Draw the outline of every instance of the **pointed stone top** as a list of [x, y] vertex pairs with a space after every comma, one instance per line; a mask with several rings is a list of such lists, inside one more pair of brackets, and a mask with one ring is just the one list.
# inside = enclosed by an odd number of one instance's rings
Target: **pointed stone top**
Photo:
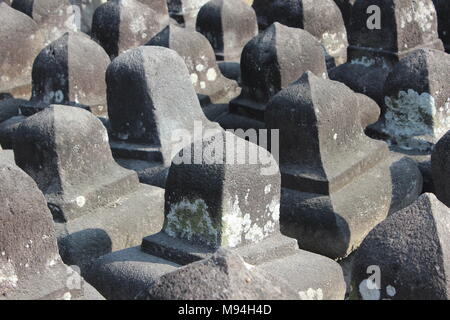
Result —
[[306, 30], [318, 39], [325, 49], [327, 61], [330, 68], [346, 62], [348, 41], [347, 40], [347, 33], [340, 9], [333, 0], [297, 1], [274, 0], [267, 3], [267, 0], [258, 0], [254, 2], [254, 7], [258, 16], [260, 27], [263, 30], [269, 26], [274, 22], [278, 22], [290, 27], [299, 28]]
[[198, 14], [196, 22], [196, 30], [206, 36], [215, 50], [218, 60], [225, 60], [229, 61], [234, 60], [239, 61], [242, 50], [246, 43], [258, 34], [258, 28], [256, 15], [253, 9], [242, 0], [212, 0], [203, 5]]
[[[448, 226], [450, 222], [450, 209], [443, 204], [432, 194], [423, 194], [411, 205], [392, 214], [369, 233], [358, 250], [355, 257], [352, 274], [352, 281], [357, 295], [364, 299], [378, 299], [411, 300], [424, 299], [429, 300], [448, 299], [450, 295], [449, 288], [450, 280], [448, 276], [450, 265], [448, 261], [450, 234]], [[367, 268], [376, 265], [383, 274], [380, 285], [376, 290], [367, 285], [368, 279]]]
[[93, 115], [84, 109], [65, 106], [54, 105], [28, 118], [20, 125], [15, 134], [13, 145], [16, 163], [33, 178], [44, 193], [57, 219], [68, 220], [78, 217], [95, 208], [114, 201], [122, 195], [127, 194], [138, 187], [137, 175], [133, 172], [122, 168], [114, 161], [108, 142], [108, 136], [105, 126]]
[[108, 68], [106, 77], [108, 86], [108, 112], [114, 139], [125, 143], [138, 144], [161, 151], [161, 159], [166, 166], [170, 166], [172, 158], [181, 148], [176, 148], [176, 141], [172, 140], [172, 136], [182, 131], [184, 135], [192, 135], [196, 124], [206, 128], [219, 127], [206, 119], [191, 82], [187, 68], [182, 58], [174, 51], [166, 48], [153, 46], [145, 46], [130, 50], [115, 59]]
[[172, 237], [185, 240], [192, 243], [213, 248], [224, 247], [236, 247], [259, 242], [275, 234], [279, 234], [280, 176], [277, 163], [267, 150], [240, 138], [229, 132], [221, 132], [196, 141], [191, 146], [187, 147], [175, 158], [170, 170], [166, 185], [166, 200], [164, 232]]
[[280, 129], [280, 161], [282, 169], [298, 171], [296, 175], [302, 176], [306, 179], [326, 182], [330, 186], [322, 190], [309, 190], [327, 194], [332, 190], [346, 184], [353, 177], [363, 172], [385, 157], [388, 152], [387, 145], [383, 142], [370, 139], [364, 133], [365, 126], [376, 121], [379, 115], [379, 109], [376, 103], [368, 97], [355, 93], [342, 83], [321, 78], [310, 72], [306, 72], [300, 79], [278, 93], [268, 104], [265, 117], [268, 129]]
[[126, 51], [144, 44], [165, 27], [169, 22], [169, 17], [167, 11], [159, 12], [154, 10], [161, 10], [161, 8], [155, 5], [151, 5], [135, 0], [115, 0], [109, 1], [98, 7], [95, 11], [92, 22], [92, 35], [103, 47], [112, 59]]
[[248, 264], [238, 255], [228, 250], [219, 249], [214, 255], [207, 259], [187, 265], [178, 269], [159, 278], [150, 288], [139, 294], [139, 299], [176, 300], [264, 300], [289, 299], [297, 299], [298, 297], [285, 281], [274, 276], [257, 267]]
[[[442, 42], [438, 37], [436, 11], [432, 0], [420, 0], [416, 1], [404, 0], [357, 0], [353, 6], [349, 34], [349, 41], [352, 46], [358, 47], [365, 53], [360, 53], [359, 56], [363, 55], [367, 56], [372, 55], [379, 56], [388, 53], [388, 55], [395, 55], [401, 58], [410, 53], [412, 49], [417, 49], [423, 47], [428, 47], [442, 50], [443, 46]], [[368, 8], [373, 5], [377, 6], [369, 10], [372, 14], [368, 17]]]
[[232, 97], [236, 97], [237, 83], [223, 76], [217, 64], [214, 51], [207, 38], [200, 33], [193, 30], [170, 25], [149, 41], [146, 45], [155, 46], [161, 46], [169, 48], [176, 51], [183, 59], [189, 71], [191, 81], [195, 88], [196, 93], [207, 96], [215, 103], [221, 103], [228, 102], [230, 99], [223, 101], [230, 93], [235, 93]]
[[33, 180], [12, 162], [4, 159], [0, 152], [0, 283], [0, 296], [21, 286], [22, 283], [35, 274], [49, 272], [48, 268], [60, 262], [52, 218], [47, 206], [45, 199]]
[[25, 14], [19, 11], [12, 9], [6, 2], [0, 2], [0, 40], [1, 44], [0, 49], [0, 68], [1, 72], [0, 81], [0, 92], [8, 92], [13, 89], [26, 85], [28, 87], [31, 83], [31, 67], [36, 56], [43, 46], [44, 40], [35, 21]]
[[77, 15], [79, 15], [70, 0], [14, 0], [11, 6], [16, 9], [32, 17], [34, 21], [36, 21], [42, 30], [42, 33], [45, 37], [45, 43], [47, 44], [62, 36], [60, 35], [67, 31], [76, 31], [78, 27], [77, 22]]
[[319, 76], [327, 77], [327, 72], [323, 50], [319, 42], [309, 33], [301, 29], [288, 27], [276, 22], [261, 33], [248, 42], [242, 53], [241, 62], [241, 72], [243, 87], [243, 93], [240, 97], [263, 103], [267, 103], [270, 98], [283, 88], [287, 86], [294, 81], [306, 71], [309, 70]]
[[67, 32], [43, 49], [36, 58], [33, 67], [32, 78], [33, 76], [33, 93], [31, 101], [34, 103], [53, 104], [84, 105], [89, 106], [106, 105], [106, 84], [104, 79], [107, 66], [110, 62], [109, 58], [104, 50], [96, 43], [83, 33], [73, 32]]

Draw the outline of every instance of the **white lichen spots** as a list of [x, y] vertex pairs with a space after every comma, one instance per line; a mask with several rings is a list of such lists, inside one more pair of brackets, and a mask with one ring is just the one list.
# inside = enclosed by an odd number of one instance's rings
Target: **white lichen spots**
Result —
[[48, 268], [49, 267], [52, 267], [58, 264], [58, 263], [60, 259], [58, 256], [56, 256], [52, 259], [48, 260], [46, 264]]
[[81, 208], [82, 207], [86, 204], [86, 198], [83, 196], [79, 196], [76, 198], [76, 202], [77, 206]]
[[246, 269], [250, 271], [254, 269], [255, 267], [255, 266], [248, 263], [244, 261], [244, 265], [246, 268]]
[[70, 292], [66, 292], [62, 297], [62, 300], [71, 300], [72, 298], [72, 296]]
[[336, 140], [337, 140], [338, 135], [336, 132], [333, 136], [333, 139]]
[[[440, 126], [447, 127], [447, 117], [441, 118], [437, 111], [434, 97], [426, 92], [420, 94], [410, 88], [408, 91], [400, 91], [397, 97], [385, 97], [386, 110], [385, 117], [385, 130], [390, 136], [394, 137], [398, 145], [405, 148], [411, 148], [411, 143], [410, 139], [414, 137], [427, 136], [434, 136], [435, 131]], [[444, 123], [440, 123], [439, 118], [443, 119]], [[420, 145], [415, 145], [414, 148], [420, 148]], [[426, 148], [426, 144], [422, 147]]]
[[335, 57], [342, 53], [342, 51], [345, 51], [346, 47], [347, 39], [345, 33], [330, 33], [326, 32], [322, 34], [321, 44], [325, 47], [325, 48], [327, 52], [330, 56]]
[[203, 81], [201, 81], [200, 84], [201, 89], [205, 89], [206, 87], [206, 83]]
[[193, 85], [196, 85], [198, 81], [198, 75], [196, 73], [192, 73], [190, 76], [191, 81]]
[[310, 288], [305, 291], [299, 291], [298, 293], [301, 300], [323, 300], [323, 292], [321, 288], [316, 289]]
[[105, 129], [102, 133], [102, 138], [103, 142], [107, 143], [109, 142], [109, 138], [108, 134], [106, 130]]
[[376, 63], [375, 59], [373, 59], [363, 56], [364, 57], [352, 59], [350, 63], [353, 64], [362, 65], [366, 67], [374, 66]]
[[5, 251], [2, 251], [1, 254], [1, 256], [5, 256], [6, 255]]
[[388, 296], [393, 297], [396, 295], [396, 291], [395, 287], [394, 287], [390, 285], [389, 284], [386, 288], [386, 292]]
[[214, 247], [218, 245], [219, 230], [209, 214], [207, 205], [204, 200], [200, 199], [193, 201], [184, 198], [182, 201], [171, 205], [169, 213], [166, 216], [166, 220], [164, 230], [167, 235], [176, 238], [182, 238], [190, 241], [194, 239], [203, 243]]
[[208, 81], [215, 81], [217, 77], [217, 74], [214, 68], [209, 68], [207, 72], [207, 77]]
[[363, 300], [380, 300], [380, 290], [377, 288], [369, 288], [369, 280], [365, 279], [359, 285], [359, 291], [361, 296]]
[[270, 193], [271, 191], [271, 189], [272, 185], [270, 184], [266, 186], [265, 185], [264, 192], [266, 195]]
[[229, 212], [225, 213], [222, 217], [222, 229], [223, 245], [228, 247], [233, 248], [237, 247], [242, 241], [242, 235], [249, 232], [250, 228], [252, 222], [249, 214], [243, 214], [240, 208], [239, 204], [239, 200], [237, 195], [235, 195], [235, 198], [229, 200]]
[[245, 239], [255, 243], [262, 241], [264, 238], [264, 230], [256, 224], [252, 225], [248, 232], [245, 235]]
[[422, 32], [434, 32], [433, 25], [434, 17], [436, 13], [435, 8], [432, 2], [416, 1], [410, 3], [412, 7], [407, 7], [403, 8], [400, 13], [400, 27], [403, 29], [409, 24], [413, 22], [417, 24], [421, 29]]
[[138, 32], [143, 32], [147, 31], [146, 21], [146, 17], [144, 15], [140, 15], [131, 20], [130, 24], [129, 25], [130, 31], [135, 34], [140, 33]]
[[250, 193], [250, 189], [247, 189], [247, 191], [244, 198], [245, 199], [245, 203], [248, 204], [248, 198]]
[[117, 137], [121, 140], [128, 140], [129, 134], [124, 132], [120, 132], [122, 133], [118, 133]]
[[196, 64], [196, 69], [198, 72], [202, 72], [205, 68], [206, 67], [202, 64], [198, 64], [197, 66]]
[[64, 95], [62, 91], [61, 90], [57, 90], [55, 93], [54, 98], [55, 98], [55, 102], [57, 103], [61, 103], [64, 99]]
[[3, 261], [0, 265], [0, 291], [5, 288], [6, 289], [13, 289], [17, 287], [18, 280], [19, 280], [16, 274], [14, 266], [10, 261], [3, 263]]
[[280, 202], [278, 198], [274, 197], [271, 202], [267, 205], [266, 206], [266, 213], [272, 217], [273, 221], [277, 222], [279, 221], [280, 213]]

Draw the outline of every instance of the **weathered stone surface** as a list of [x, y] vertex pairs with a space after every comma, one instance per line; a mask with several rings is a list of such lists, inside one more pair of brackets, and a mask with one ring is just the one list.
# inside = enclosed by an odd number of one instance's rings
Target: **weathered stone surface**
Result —
[[[447, 274], [450, 267], [448, 255], [450, 253], [449, 242], [450, 235], [448, 227], [450, 223], [450, 209], [437, 200], [433, 194], [424, 194], [414, 203], [410, 206], [389, 216], [386, 220], [378, 225], [366, 238], [357, 252], [354, 263], [352, 275], [353, 289], [352, 298], [379, 300], [383, 299], [404, 300], [426, 300], [449, 299], [450, 291], [449, 279]], [[379, 278], [379, 283], [373, 280]]]
[[106, 115], [106, 90], [105, 73], [110, 60], [102, 47], [90, 40], [85, 34], [69, 32], [65, 34], [42, 50], [35, 60], [32, 73], [33, 81], [33, 93], [29, 102], [20, 107], [22, 115], [29, 116], [53, 104], [63, 104], [85, 108], [97, 115], [102, 116]]
[[0, 142], [6, 150], [7, 149], [11, 149], [12, 147], [12, 142], [14, 133], [21, 123], [23, 121], [27, 118], [21, 115], [17, 115], [12, 117], [11, 117], [4, 121], [0, 123]]
[[43, 39], [38, 26], [31, 18], [21, 12], [13, 9], [4, 2], [0, 0], [0, 44], [0, 68], [1, 72], [0, 79], [0, 93], [4, 94], [9, 93], [19, 98], [29, 98], [31, 91], [31, 73], [33, 61], [43, 46]]
[[97, 8], [94, 14], [92, 24], [92, 35], [103, 47], [112, 59], [129, 49], [137, 47], [146, 43], [169, 23], [169, 18], [167, 11], [159, 12], [155, 11], [156, 8], [150, 6], [136, 0], [111, 0]]
[[[443, 49], [442, 41], [438, 37], [436, 12], [431, 0], [420, 0], [416, 1], [404, 0], [358, 0], [353, 4], [350, 26], [348, 33], [349, 40], [348, 63], [340, 66], [330, 72], [330, 78], [344, 83], [355, 91], [369, 96], [380, 105], [384, 103], [383, 89], [385, 81], [389, 73], [393, 68], [396, 62], [416, 50], [423, 48]], [[368, 14], [368, 8], [373, 5], [380, 7], [380, 26], [376, 25], [374, 15]]]
[[[58, 250], [52, 219], [44, 198], [34, 181], [0, 152], [0, 263], [0, 300], [33, 299], [102, 299], [101, 295], [88, 284], [73, 270], [62, 263]], [[73, 280], [77, 280], [78, 287], [73, 287]]]
[[214, 255], [207, 259], [192, 263], [178, 269], [162, 276], [147, 289], [139, 294], [137, 299], [142, 300], [287, 300], [300, 299], [299, 294], [294, 291], [283, 279], [276, 277], [257, 267], [248, 264], [237, 254], [225, 249], [219, 249]]
[[214, 50], [218, 60], [235, 61], [239, 61], [243, 49], [247, 42], [258, 34], [258, 26], [255, 12], [251, 7], [241, 0], [212, 0], [205, 4], [199, 11], [196, 22], [196, 30], [204, 35], [210, 42]]
[[48, 44], [62, 36], [65, 33], [69, 31], [77, 31], [77, 20], [78, 16], [76, 11], [69, 0], [13, 0], [11, 7], [30, 16], [39, 26], [42, 31], [46, 44]]
[[95, 11], [98, 7], [109, 0], [70, 0], [71, 4], [76, 7], [73, 9], [76, 10], [76, 14], [78, 15], [77, 20], [78, 25], [77, 26], [78, 30], [87, 33], [85, 34], [90, 34], [91, 32], [92, 19]]
[[27, 100], [17, 99], [7, 99], [5, 100], [0, 100], [0, 123], [7, 120], [12, 117], [20, 115], [19, 114], [19, 106]]
[[339, 8], [342, 14], [343, 19], [347, 29], [351, 28], [350, 27], [350, 23], [351, 15], [352, 8], [354, 4], [357, 0], [334, 0], [334, 1]]
[[107, 82], [108, 110], [111, 128], [111, 146], [115, 157], [122, 165], [137, 171], [141, 180], [146, 183], [164, 186], [164, 182], [173, 157], [184, 145], [178, 141], [185, 136], [193, 137], [195, 125], [201, 126], [205, 129], [219, 127], [206, 119], [203, 113], [191, 82], [188, 70], [182, 58], [174, 51], [166, 48], [151, 46], [144, 46], [129, 51], [116, 58], [108, 68], [106, 78]]
[[446, 205], [450, 207], [450, 186], [449, 182], [450, 168], [450, 132], [447, 132], [439, 141], [434, 147], [433, 152], [431, 156], [431, 162], [433, 181], [435, 188], [434, 192], [440, 201]]
[[[124, 282], [139, 283], [136, 288], [148, 287], [148, 285], [172, 268], [208, 258], [221, 248], [225, 247], [242, 256], [245, 261], [287, 281], [292, 289], [307, 298], [326, 299], [342, 299], [345, 291], [342, 271], [338, 264], [330, 259], [298, 249], [296, 241], [281, 235], [279, 225], [280, 175], [274, 158], [264, 149], [248, 142], [228, 132], [222, 131], [216, 134], [205, 137], [182, 150], [172, 164], [166, 186], [165, 222], [162, 232], [144, 238], [140, 253], [137, 249], [106, 256], [96, 262], [87, 277], [101, 291], [112, 295], [116, 298], [128, 298], [123, 294], [139, 294], [132, 290], [115, 292]], [[261, 160], [250, 160], [256, 155]], [[145, 265], [133, 261], [146, 261]], [[131, 256], [134, 260], [123, 262]]]
[[426, 49], [420, 49], [403, 58], [394, 68], [387, 78], [384, 87], [384, 104], [380, 121], [374, 125], [373, 130], [382, 136], [397, 148], [430, 154], [432, 147], [450, 128], [450, 55], [438, 50]]
[[162, 46], [176, 51], [183, 59], [189, 71], [191, 81], [195, 88], [201, 102], [204, 107], [209, 103], [227, 103], [240, 93], [240, 89], [235, 81], [225, 78], [222, 74], [216, 62], [214, 51], [209, 42], [203, 35], [193, 30], [170, 25], [149, 41], [146, 45], [155, 46]]
[[300, 79], [284, 89], [269, 102], [266, 112], [267, 129], [279, 129], [280, 141], [279, 148], [283, 191], [281, 206], [281, 229], [283, 233], [297, 239], [301, 248], [334, 258], [343, 258], [356, 249], [369, 231], [386, 217], [389, 211], [396, 211], [413, 202], [422, 190], [422, 178], [419, 171], [413, 162], [408, 159], [401, 160], [390, 153], [386, 143], [368, 138], [364, 133], [364, 128], [378, 119], [379, 109], [375, 102], [366, 96], [355, 93], [343, 84], [316, 76], [311, 72], [307, 72]]
[[179, 25], [187, 28], [195, 31], [195, 27], [197, 15], [202, 6], [210, 0], [167, 0], [170, 17], [174, 19]]
[[230, 113], [263, 122], [266, 105], [270, 98], [301, 76], [305, 71], [309, 70], [322, 77], [327, 78], [327, 71], [323, 51], [319, 42], [309, 33], [301, 29], [287, 27], [279, 23], [275, 23], [250, 41], [244, 48], [241, 59], [242, 94], [230, 102]]
[[289, 27], [300, 28], [307, 31], [318, 39], [324, 48], [328, 68], [331, 69], [346, 62], [347, 60], [347, 48], [348, 44], [346, 28], [340, 10], [333, 0], [304, 0], [296, 1], [274, 0], [256, 0], [253, 5], [257, 14], [259, 25], [261, 30], [265, 29], [273, 23], [278, 22]]
[[445, 0], [433, 0], [437, 12], [438, 20], [438, 29], [439, 35], [443, 42], [446, 50], [446, 52], [450, 53], [450, 21], [449, 17], [450, 13], [450, 5], [449, 1]]
[[79, 108], [54, 105], [24, 120], [15, 133], [13, 145], [16, 163], [34, 179], [44, 194], [57, 224], [57, 232], [61, 253], [64, 261], [83, 266], [92, 259], [109, 252], [138, 244], [144, 233], [148, 234], [149, 230], [159, 231], [162, 223], [162, 198], [163, 190], [154, 187], [139, 185], [136, 173], [121, 167], [114, 161], [109, 147], [107, 131], [99, 120], [90, 113]]

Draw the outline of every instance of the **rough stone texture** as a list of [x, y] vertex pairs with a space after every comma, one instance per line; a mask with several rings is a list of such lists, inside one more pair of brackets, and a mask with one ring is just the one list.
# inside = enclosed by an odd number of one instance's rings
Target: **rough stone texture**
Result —
[[62, 104], [80, 107], [88, 110], [99, 116], [106, 115], [106, 86], [105, 77], [106, 69], [110, 61], [103, 48], [91, 40], [84, 34], [69, 32], [43, 49], [34, 61], [32, 74], [33, 82], [32, 97], [28, 103], [24, 103], [20, 108], [23, 115], [29, 116], [53, 104]]
[[[438, 201], [433, 194], [424, 194], [414, 203], [410, 206], [393, 214], [375, 228], [365, 239], [355, 257], [352, 274], [353, 290], [351, 297], [355, 299], [365, 299], [378, 300], [382, 299], [403, 300], [432, 300], [449, 299], [450, 291], [450, 282], [448, 278], [450, 248], [449, 243], [450, 234], [448, 227], [450, 223], [450, 209]], [[374, 283], [370, 266], [375, 266], [379, 269], [380, 283]]]
[[433, 181], [435, 188], [434, 192], [440, 201], [446, 205], [450, 207], [450, 185], [449, 183], [450, 169], [449, 165], [450, 161], [450, 132], [447, 132], [439, 141], [434, 147], [433, 152], [431, 156], [431, 161]]
[[188, 69], [190, 75], [190, 79], [195, 88], [201, 102], [204, 107], [209, 103], [227, 103], [240, 93], [240, 89], [235, 81], [225, 78], [222, 74], [216, 62], [214, 51], [209, 42], [203, 35], [195, 31], [170, 25], [149, 41], [146, 45], [155, 46], [162, 46], [176, 51], [183, 59]]
[[344, 22], [347, 29], [347, 31], [350, 27], [350, 23], [351, 15], [352, 8], [354, 4], [357, 0], [334, 0], [334, 1], [341, 11]]
[[143, 235], [160, 230], [162, 222], [162, 189], [139, 185], [136, 173], [121, 167], [113, 160], [109, 146], [107, 133], [101, 122], [89, 112], [78, 108], [54, 105], [26, 119], [15, 132], [13, 145], [16, 163], [34, 179], [45, 196], [55, 221], [60, 224], [57, 228], [61, 254], [65, 262], [83, 266], [92, 259], [109, 252], [138, 244]]
[[21, 12], [13, 9], [4, 2], [0, 0], [0, 44], [0, 68], [1, 72], [0, 79], [0, 93], [4, 95], [8, 93], [19, 98], [29, 98], [31, 91], [31, 73], [33, 61], [41, 49], [44, 41], [37, 24], [29, 17]]
[[450, 55], [438, 50], [426, 49], [421, 49], [415, 51], [400, 61], [388, 76], [384, 86], [384, 102], [381, 120], [371, 129], [400, 149], [409, 150], [430, 154], [432, 147], [450, 128]]
[[76, 14], [78, 15], [78, 24], [77, 26], [78, 30], [83, 32], [87, 34], [91, 33], [92, 20], [95, 10], [101, 5], [107, 2], [109, 0], [70, 0], [71, 4], [78, 7], [74, 9], [78, 10]]
[[210, 0], [167, 0], [170, 17], [176, 21], [179, 25], [187, 28], [195, 31], [195, 26], [198, 13], [202, 6]]
[[108, 68], [106, 78], [107, 82], [108, 110], [111, 128], [111, 146], [115, 157], [122, 165], [137, 171], [141, 180], [146, 183], [164, 186], [165, 177], [173, 156], [187, 144], [191, 143], [190, 139], [193, 135], [195, 126], [203, 126], [203, 130], [219, 127], [207, 120], [203, 113], [191, 82], [188, 70], [182, 58], [174, 51], [166, 48], [150, 46], [145, 46], [131, 50], [116, 58]]
[[[442, 41], [438, 37], [436, 12], [432, 0], [419, 0], [415, 1], [405, 0], [357, 0], [353, 6], [352, 13], [348, 35], [349, 39], [348, 62], [330, 71], [330, 78], [344, 83], [356, 92], [365, 94], [373, 99], [380, 105], [384, 103], [383, 89], [385, 81], [389, 73], [394, 67], [395, 63], [415, 50], [426, 48], [443, 49]], [[381, 21], [379, 29], [368, 29], [368, 21], [372, 22], [366, 10], [372, 5], [379, 5]]]
[[26, 119], [27, 118], [21, 115], [17, 115], [17, 116], [10, 117], [10, 118], [0, 123], [0, 142], [5, 149], [10, 149], [12, 148], [12, 144], [13, 136], [15, 131], [21, 123], [22, 121]]
[[97, 8], [94, 14], [92, 24], [92, 35], [103, 47], [112, 59], [129, 49], [137, 47], [146, 43], [169, 23], [169, 17], [166, 10], [160, 11], [154, 11], [159, 8], [150, 6], [142, 3], [136, 0], [111, 0]]
[[[279, 232], [279, 215], [280, 181], [278, 167], [275, 161], [267, 151], [228, 132], [221, 132], [206, 139], [202, 142], [198, 141], [182, 151], [182, 155], [177, 156], [173, 161], [184, 162], [180, 164], [172, 164], [166, 184], [165, 222], [163, 230], [167, 235], [197, 244], [214, 248], [218, 248], [223, 246], [233, 248], [259, 242]], [[259, 159], [267, 159], [267, 164], [263, 165], [255, 162]], [[229, 149], [229, 145], [233, 146], [234, 150]], [[239, 159], [243, 164], [236, 163]], [[226, 159], [227, 156], [235, 159]], [[201, 157], [203, 149], [203, 160]]]
[[12, 117], [20, 115], [19, 114], [19, 106], [25, 102], [26, 102], [26, 100], [20, 99], [8, 99], [4, 100], [0, 100], [0, 123], [7, 120]]
[[[230, 113], [252, 119], [260, 122], [264, 122], [264, 113], [268, 100], [278, 92], [300, 77], [305, 71], [309, 70], [322, 77], [327, 78], [327, 71], [323, 51], [319, 42], [309, 33], [300, 29], [287, 27], [279, 23], [275, 23], [250, 41], [244, 48], [241, 59], [242, 94], [230, 102]], [[240, 125], [243, 121], [234, 121]]]
[[299, 299], [299, 295], [282, 279], [274, 276], [257, 267], [248, 264], [237, 254], [225, 249], [220, 249], [210, 258], [189, 264], [174, 271], [163, 275], [158, 279], [147, 289], [139, 294], [137, 299], [142, 300], [288, 300]]
[[258, 28], [256, 14], [251, 7], [241, 0], [212, 0], [205, 4], [199, 11], [196, 22], [196, 30], [204, 35], [210, 42], [214, 50], [218, 60], [233, 61], [240, 61], [241, 54], [244, 47], [248, 41], [258, 34]]
[[42, 31], [46, 44], [48, 44], [62, 36], [65, 33], [69, 31], [77, 31], [77, 20], [78, 16], [76, 11], [69, 0], [13, 0], [11, 7], [30, 16], [39, 26]]
[[[0, 264], [0, 300], [33, 299], [102, 299], [101, 295], [97, 292], [70, 268], [62, 263], [58, 250], [52, 219], [44, 198], [33, 180], [8, 159], [4, 158], [3, 151], [0, 155]], [[80, 287], [71, 287], [71, 279], [77, 277]]]
[[366, 96], [355, 93], [343, 84], [316, 76], [311, 72], [307, 72], [298, 80], [275, 96], [268, 105], [266, 112], [267, 129], [280, 129], [280, 168], [282, 175], [281, 227], [283, 234], [296, 238], [301, 248], [334, 258], [343, 258], [356, 249], [369, 231], [386, 217], [389, 211], [396, 211], [413, 202], [422, 190], [422, 178], [418, 169], [410, 159], [401, 160], [390, 153], [386, 143], [368, 138], [364, 133], [364, 128], [378, 119], [379, 109], [375, 102]]
[[438, 29], [439, 35], [443, 42], [447, 53], [450, 53], [450, 18], [449, 20], [450, 12], [450, 2], [446, 0], [433, 0], [437, 12], [438, 20]]
[[[88, 279], [104, 294], [120, 299], [132, 298], [139, 293], [132, 289], [120, 290], [121, 285], [128, 282], [134, 283], [137, 288], [145, 288], [171, 269], [210, 257], [219, 249], [225, 247], [240, 255], [247, 263], [255, 265], [268, 272], [287, 281], [292, 289], [305, 299], [342, 299], [345, 291], [345, 285], [340, 266], [330, 259], [298, 249], [297, 242], [280, 234], [278, 221], [279, 215], [280, 177], [275, 160], [266, 150], [237, 137], [230, 133], [224, 131], [195, 142], [184, 149], [174, 161], [171, 167], [166, 187], [165, 223], [162, 232], [144, 238], [140, 251], [135, 249], [106, 256], [96, 262], [89, 271]], [[253, 162], [248, 155], [259, 155], [259, 161]], [[236, 155], [242, 155], [240, 162], [235, 163]], [[198, 151], [203, 151], [203, 157], [198, 155]], [[142, 261], [150, 262], [143, 266]], [[123, 262], [131, 257], [131, 261]]]
[[256, 0], [253, 5], [257, 14], [260, 30], [264, 30], [274, 22], [278, 22], [284, 25], [291, 27], [304, 29], [317, 38], [324, 47], [325, 54], [327, 61], [327, 67], [331, 69], [346, 62], [347, 60], [347, 48], [348, 44], [346, 28], [340, 10], [333, 0], [302, 0], [296, 1], [274, 0]]

